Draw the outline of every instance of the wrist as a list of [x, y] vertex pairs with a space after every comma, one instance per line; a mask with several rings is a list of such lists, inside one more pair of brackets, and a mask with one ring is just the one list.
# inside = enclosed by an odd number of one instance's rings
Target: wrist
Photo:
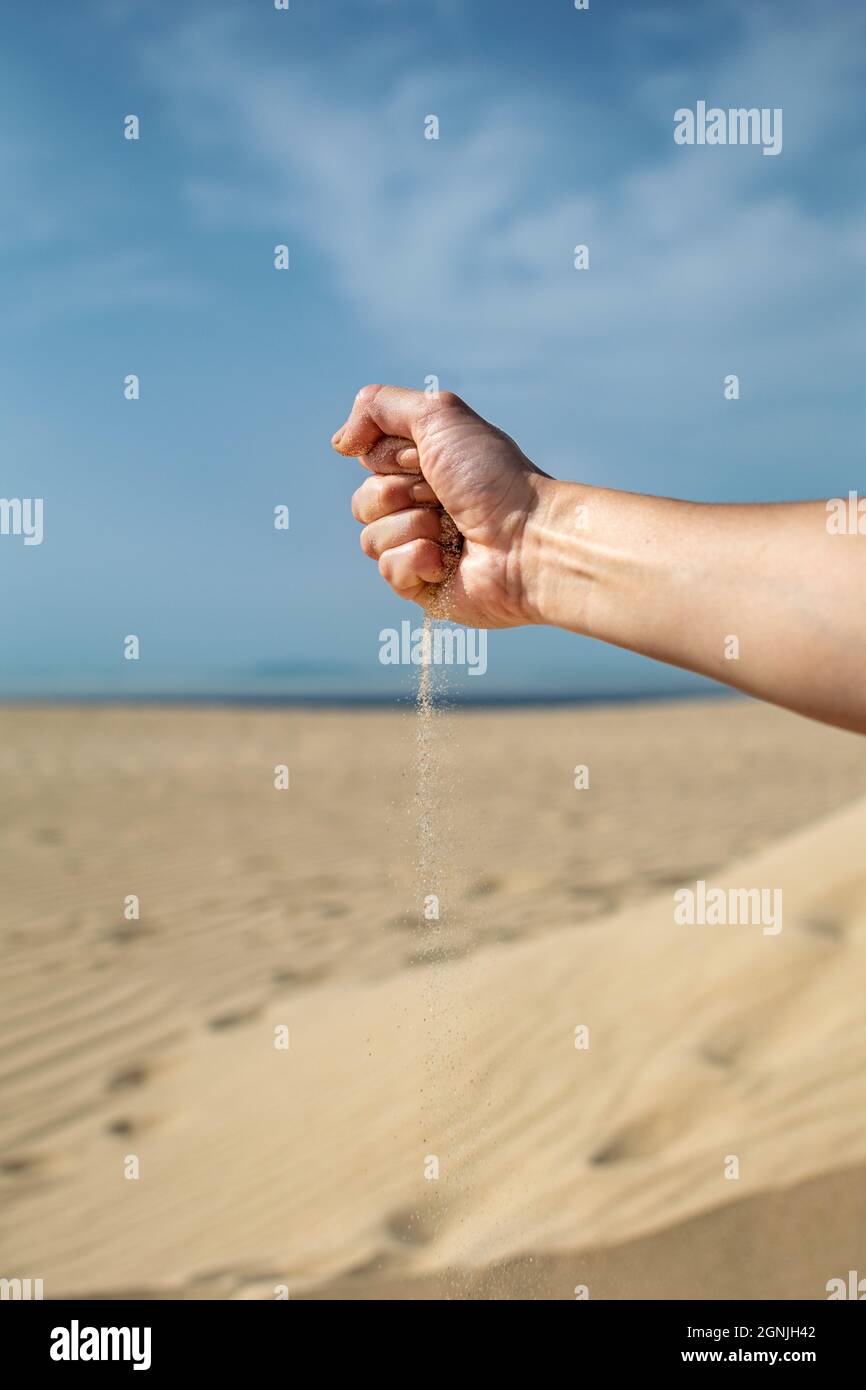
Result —
[[598, 490], [579, 484], [556, 480], [543, 475], [534, 475], [532, 481], [535, 499], [523, 538], [522, 568], [526, 621], [534, 624], [559, 626], [581, 634], [589, 631], [589, 607], [593, 584], [592, 550], [589, 527], [592, 495]]

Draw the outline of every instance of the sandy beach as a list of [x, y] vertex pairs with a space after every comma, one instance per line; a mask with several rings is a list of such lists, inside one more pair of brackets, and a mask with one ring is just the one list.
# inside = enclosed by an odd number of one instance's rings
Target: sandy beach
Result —
[[[3, 922], [0, 1274], [44, 1278], [46, 1297], [291, 1298], [573, 1299], [584, 1286], [592, 1298], [825, 1298], [827, 1280], [865, 1267], [866, 1015], [866, 741], [739, 698], [611, 707], [462, 711], [436, 723], [434, 829], [440, 921], [423, 922], [415, 766], [417, 732], [414, 711], [52, 706], [2, 708]], [[672, 894], [701, 879], [724, 888], [779, 888], [784, 902], [783, 930], [769, 936], [757, 925], [677, 925]], [[289, 790], [274, 789], [274, 767], [289, 767]], [[589, 767], [589, 788], [574, 788], [576, 765]], [[138, 919], [123, 915], [129, 894], [141, 900]]]

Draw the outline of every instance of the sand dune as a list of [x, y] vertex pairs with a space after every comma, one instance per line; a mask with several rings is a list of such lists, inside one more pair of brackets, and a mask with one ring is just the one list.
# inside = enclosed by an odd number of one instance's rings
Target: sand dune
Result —
[[[57, 958], [50, 930], [10, 954], [11, 985], [3, 1064], [6, 1075], [3, 1270], [45, 1277], [47, 1295], [270, 1298], [283, 1282], [294, 1297], [573, 1298], [575, 1284], [587, 1283], [592, 1297], [823, 1297], [827, 1279], [866, 1264], [862, 1243], [866, 1026], [861, 987], [866, 974], [866, 802], [861, 801], [711, 874], [714, 885], [782, 888], [785, 924], [777, 937], [755, 926], [676, 926], [672, 917], [673, 864], [652, 896], [566, 930], [552, 908], [546, 931], [533, 925], [520, 940], [479, 932], [451, 958], [390, 972], [364, 966], [303, 977], [311, 962], [298, 951], [298, 975], [263, 998], [250, 983], [248, 921], [218, 922], [211, 944], [204, 911], [173, 956], [176, 977], [132, 965], [161, 940], [157, 927], [122, 948], [108, 940], [101, 972], [88, 949]], [[500, 926], [520, 923], [520, 885], [514, 903], [497, 909]], [[127, 1154], [140, 1159], [139, 1181], [122, 1177]], [[289, 1051], [274, 1048], [275, 1028], [290, 1028]], [[576, 1026], [589, 1028], [589, 1050], [574, 1047]], [[439, 1160], [439, 1179], [424, 1179], [431, 1155]], [[724, 1176], [731, 1155], [739, 1159], [739, 1179]], [[131, 963], [116, 970], [110, 953], [120, 949]], [[527, 868], [498, 860], [501, 876]], [[712, 856], [687, 856], [699, 872]]]
[[445, 1271], [420, 1277], [345, 1279], [294, 1296], [306, 1300], [415, 1300], [470, 1299], [573, 1300], [578, 1281], [597, 1299], [691, 1300], [695, 1299], [810, 1300], [827, 1296], [820, 1279], [825, 1269], [846, 1280], [849, 1269], [863, 1269], [863, 1232], [866, 1227], [866, 1168], [840, 1170], [779, 1191], [769, 1191], [731, 1203], [645, 1237], [600, 1249], [528, 1256], [477, 1270]]

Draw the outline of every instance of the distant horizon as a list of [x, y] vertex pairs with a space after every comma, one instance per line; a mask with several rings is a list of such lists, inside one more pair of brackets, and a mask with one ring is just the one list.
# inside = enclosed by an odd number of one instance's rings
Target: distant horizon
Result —
[[[0, 708], [27, 706], [125, 706], [284, 708], [339, 709], [390, 709], [414, 706], [414, 693], [408, 692], [394, 695], [278, 694], [206, 693], [100, 694], [0, 696]], [[590, 695], [560, 694], [521, 695], [507, 692], [475, 695], [445, 691], [435, 694], [434, 703], [444, 708], [529, 708], [620, 705], [707, 699], [749, 699], [749, 695], [730, 687], [712, 684], [706, 688], [696, 689], [679, 687], [666, 690], [594, 693]]]

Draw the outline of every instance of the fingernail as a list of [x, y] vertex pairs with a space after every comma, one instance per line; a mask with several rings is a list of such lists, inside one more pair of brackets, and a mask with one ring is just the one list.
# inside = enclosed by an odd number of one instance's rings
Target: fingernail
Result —
[[418, 500], [422, 501], [429, 500], [429, 488], [427, 484], [423, 482], [419, 482], [412, 485], [410, 489], [410, 494], [414, 500]]

